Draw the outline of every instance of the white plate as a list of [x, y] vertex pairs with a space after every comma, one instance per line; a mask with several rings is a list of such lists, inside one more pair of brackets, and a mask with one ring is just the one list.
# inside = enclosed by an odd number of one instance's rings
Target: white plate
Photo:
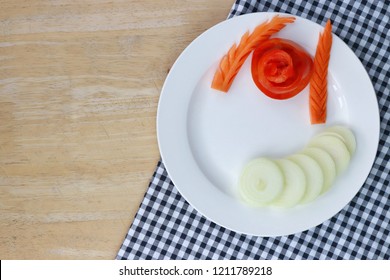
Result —
[[[342, 40], [334, 35], [329, 71], [328, 121], [326, 125], [311, 125], [309, 119], [308, 96], [308, 87], [294, 98], [282, 101], [270, 99], [259, 91], [252, 80], [250, 70], [251, 55], [247, 60], [236, 77], [228, 93], [224, 94], [210, 88], [213, 75], [220, 59], [234, 42], [238, 42], [243, 34], [248, 30], [252, 31], [254, 27], [275, 15], [275, 13], [255, 13], [240, 16], [223, 22], [204, 32], [185, 49], [173, 66], [164, 84], [159, 103], [157, 118], [157, 134], [161, 155], [169, 176], [184, 198], [198, 211], [206, 217], [216, 223], [237, 232], [261, 236], [277, 236], [291, 234], [306, 230], [322, 223], [336, 214], [356, 195], [369, 173], [375, 158], [379, 137], [379, 112], [375, 93], [367, 73], [358, 59]], [[357, 148], [348, 170], [338, 177], [331, 190], [309, 204], [285, 210], [279, 210], [263, 208], [255, 209], [242, 204], [237, 197], [237, 181], [242, 168], [248, 161], [258, 156], [281, 157], [295, 152], [304, 147], [312, 136], [326, 127], [336, 124], [348, 125], [355, 134], [357, 141]], [[319, 33], [323, 30], [321, 26], [297, 16], [295, 23], [289, 25], [275, 36], [293, 40], [301, 45], [314, 56]]]

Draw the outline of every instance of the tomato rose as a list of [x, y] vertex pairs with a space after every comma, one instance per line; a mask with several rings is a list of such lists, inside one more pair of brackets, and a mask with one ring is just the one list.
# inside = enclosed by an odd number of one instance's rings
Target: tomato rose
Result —
[[289, 40], [277, 38], [269, 40], [255, 49], [252, 58], [251, 70], [253, 79], [258, 88], [265, 94], [270, 97], [276, 99], [287, 99], [296, 95], [306, 87], [310, 80], [313, 68], [313, 61], [311, 56], [299, 45]]

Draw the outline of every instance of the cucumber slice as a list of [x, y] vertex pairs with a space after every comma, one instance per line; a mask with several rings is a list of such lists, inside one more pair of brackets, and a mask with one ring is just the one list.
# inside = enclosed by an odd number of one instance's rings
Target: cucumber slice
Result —
[[336, 166], [336, 174], [340, 174], [347, 168], [350, 161], [350, 154], [344, 142], [337, 137], [325, 134], [320, 136], [316, 137], [309, 142], [308, 147], [316, 147], [322, 149], [328, 153], [332, 158]]
[[323, 189], [324, 184], [323, 173], [321, 168], [319, 164], [312, 158], [304, 154], [294, 154], [288, 158], [299, 165], [302, 169], [305, 175], [306, 179], [306, 190], [304, 195], [300, 203], [307, 203], [312, 201], [319, 196]]
[[339, 134], [343, 140], [347, 147], [347, 148], [351, 155], [354, 154], [354, 153], [356, 149], [356, 140], [354, 135], [352, 131], [348, 128], [343, 126], [338, 125], [336, 126], [331, 127], [327, 129], [326, 128], [326, 132]]
[[336, 177], [336, 166], [331, 156], [325, 151], [319, 148], [311, 147], [307, 148], [306, 148], [301, 152], [306, 155], [307, 155], [312, 158], [318, 163], [322, 170], [323, 174], [324, 183], [323, 184], [323, 188], [321, 193], [323, 193], [330, 189], [330, 188], [334, 181]]
[[280, 195], [283, 189], [284, 183], [284, 176], [278, 165], [273, 161], [264, 157], [262, 158], [258, 158], [251, 161], [244, 167], [239, 180], [239, 189], [241, 197], [245, 203], [255, 207], [266, 205]]
[[305, 192], [306, 188], [306, 180], [305, 175], [303, 171], [297, 164], [290, 160], [286, 159], [275, 160], [279, 166], [283, 173], [285, 182], [283, 191], [279, 197], [274, 201], [272, 203], [273, 206], [282, 207], [284, 208], [296, 206], [301, 200]]

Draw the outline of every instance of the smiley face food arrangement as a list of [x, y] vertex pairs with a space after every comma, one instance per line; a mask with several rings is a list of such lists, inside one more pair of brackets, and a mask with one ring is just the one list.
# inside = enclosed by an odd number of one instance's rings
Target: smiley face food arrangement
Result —
[[[329, 19], [319, 36], [316, 51], [313, 58], [302, 46], [293, 41], [272, 36], [290, 24], [294, 24], [295, 18], [291, 16], [283, 17], [276, 15], [268, 21], [262, 23], [255, 28], [252, 33], [246, 32], [241, 38], [240, 43], [233, 45], [220, 61], [213, 78], [211, 88], [227, 93], [241, 67], [249, 55], [252, 54], [251, 67], [251, 76], [260, 93], [264, 94], [275, 101], [293, 98], [309, 86], [308, 107], [311, 125], [326, 124], [328, 90], [327, 79], [332, 43], [332, 27]], [[242, 169], [238, 184], [238, 191], [241, 201], [252, 207], [269, 207], [288, 208], [309, 203], [328, 191], [340, 175], [347, 169], [356, 149], [356, 139], [351, 129], [345, 126], [337, 125], [331, 125], [326, 127], [306, 143], [302, 145], [302, 149], [281, 158], [257, 157], [248, 162]]]

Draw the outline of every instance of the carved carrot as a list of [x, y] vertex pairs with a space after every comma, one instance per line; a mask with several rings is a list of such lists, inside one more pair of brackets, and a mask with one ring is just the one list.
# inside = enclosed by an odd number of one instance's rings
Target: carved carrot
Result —
[[310, 116], [311, 124], [321, 124], [326, 122], [327, 112], [327, 82], [328, 68], [331, 50], [332, 42], [332, 26], [330, 20], [328, 20], [322, 34], [320, 34], [314, 59], [314, 70], [311, 77], [310, 84], [309, 100]]
[[287, 24], [295, 21], [295, 17], [281, 17], [276, 15], [269, 21], [263, 23], [256, 27], [252, 33], [247, 32], [242, 36], [238, 46], [235, 44], [229, 49], [228, 53], [223, 56], [215, 73], [211, 87], [214, 89], [224, 92], [228, 91], [235, 77], [248, 56], [257, 46], [270, 38], [274, 34], [284, 28]]

